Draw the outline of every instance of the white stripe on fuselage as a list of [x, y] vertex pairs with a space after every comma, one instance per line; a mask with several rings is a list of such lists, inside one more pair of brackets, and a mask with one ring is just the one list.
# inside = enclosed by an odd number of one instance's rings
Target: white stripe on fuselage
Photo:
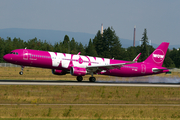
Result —
[[[77, 55], [69, 54], [57, 53], [57, 55], [53, 52], [49, 52], [49, 53], [51, 56], [52, 59], [53, 57], [52, 62], [52, 66], [57, 67], [60, 65], [61, 62], [63, 68], [68, 68], [68, 65], [69, 67], [71, 60], [73, 65], [73, 66], [82, 67], [90, 66], [91, 64], [91, 66], [99, 64], [100, 65], [110, 64], [110, 59], [94, 57], [85, 56]], [[72, 55], [72, 59], [71, 57]]]

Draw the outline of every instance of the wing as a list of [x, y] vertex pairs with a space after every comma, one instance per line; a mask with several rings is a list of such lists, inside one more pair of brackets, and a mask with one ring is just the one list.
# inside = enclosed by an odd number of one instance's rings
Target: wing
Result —
[[101, 70], [105, 70], [116, 69], [114, 68], [120, 69], [123, 65], [136, 63], [139, 58], [141, 54], [140, 52], [134, 59], [132, 62], [124, 63], [115, 64], [103, 65], [88, 66], [86, 68], [87, 72], [91, 73], [95, 72], [96, 73], [103, 71]]
[[87, 71], [90, 72], [97, 72], [95, 73], [100, 72], [103, 70], [108, 70], [116, 68], [120, 69], [118, 68], [120, 68], [124, 65], [128, 64], [132, 64], [135, 62], [130, 62], [128, 63], [124, 63], [116, 64], [102, 65], [88, 66], [86, 68]]

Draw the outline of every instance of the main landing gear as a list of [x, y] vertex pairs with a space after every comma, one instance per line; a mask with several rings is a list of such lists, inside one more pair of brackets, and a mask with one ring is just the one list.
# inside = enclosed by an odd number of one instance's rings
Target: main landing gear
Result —
[[24, 66], [21, 66], [21, 71], [18, 73], [21, 75], [23, 75], [23, 70]]
[[[78, 82], [82, 82], [83, 78], [82, 76], [77, 76], [77, 78], [76, 78]], [[96, 80], [96, 78], [92, 76], [92, 77], [89, 78], [90, 83], [91, 82], [95, 82]]]
[[91, 82], [95, 82], [96, 80], [96, 78], [94, 77], [90, 77], [89, 80]]
[[78, 82], [82, 82], [83, 78], [82, 76], [77, 76], [77, 78], [76, 78]]
[[96, 80], [95, 76], [94, 78], [93, 76], [93, 72], [89, 73], [91, 74], [91, 77], [89, 79], [90, 82], [95, 82]]

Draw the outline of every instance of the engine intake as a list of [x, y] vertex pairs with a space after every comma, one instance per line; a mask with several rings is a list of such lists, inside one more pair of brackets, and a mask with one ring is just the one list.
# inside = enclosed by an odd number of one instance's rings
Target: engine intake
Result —
[[70, 71], [71, 75], [76, 76], [82, 76], [86, 75], [87, 71], [86, 72], [86, 68], [75, 67], [71, 67]]
[[52, 69], [52, 73], [56, 75], [64, 75], [68, 72], [63, 70], [62, 70]]

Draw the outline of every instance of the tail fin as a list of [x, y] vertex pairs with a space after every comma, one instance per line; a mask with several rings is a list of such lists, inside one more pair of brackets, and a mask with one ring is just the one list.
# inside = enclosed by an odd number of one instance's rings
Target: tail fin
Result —
[[163, 42], [156, 48], [157, 49], [153, 51], [153, 53], [143, 62], [152, 63], [156, 65], [161, 67], [165, 58], [165, 57], [169, 44], [168, 42]]

